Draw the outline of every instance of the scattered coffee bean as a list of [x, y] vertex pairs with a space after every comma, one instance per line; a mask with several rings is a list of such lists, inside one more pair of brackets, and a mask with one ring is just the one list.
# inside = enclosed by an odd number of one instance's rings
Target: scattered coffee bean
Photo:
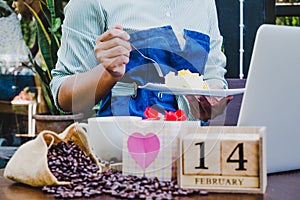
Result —
[[159, 181], [156, 177], [154, 178], [140, 177], [132, 175], [123, 175], [121, 172], [109, 169], [99, 174], [99, 169], [95, 162], [91, 158], [86, 156], [79, 146], [69, 142], [69, 143], [61, 142], [51, 147], [48, 152], [48, 166], [53, 175], [60, 181], [69, 181], [71, 184], [64, 186], [45, 186], [41, 189], [46, 193], [53, 194], [57, 198], [71, 199], [72, 198], [88, 198], [103, 194], [109, 195], [120, 198], [129, 199], [174, 199], [178, 196], [201, 195], [208, 195], [207, 191], [203, 191], [188, 189], [183, 189], [179, 187], [176, 181], [166, 182], [168, 181]]
[[202, 190], [198, 193], [203, 196], [204, 196], [208, 195], [208, 191]]

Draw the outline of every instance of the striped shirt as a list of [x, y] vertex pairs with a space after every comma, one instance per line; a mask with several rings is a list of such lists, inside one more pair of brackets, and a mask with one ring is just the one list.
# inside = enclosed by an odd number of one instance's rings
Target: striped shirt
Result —
[[205, 68], [204, 77], [210, 87], [219, 88], [227, 88], [227, 83], [224, 77], [226, 70], [226, 57], [221, 51], [223, 39], [218, 28], [218, 21], [216, 8], [214, 0], [153, 0], [149, 1], [135, 0], [85, 0], [84, 2], [80, 0], [71, 0], [66, 6], [64, 11], [65, 17], [62, 27], [62, 33], [61, 46], [58, 52], [58, 61], [56, 67], [52, 72], [53, 78], [51, 82], [51, 89], [55, 97], [56, 106], [58, 106], [57, 99], [58, 92], [61, 85], [64, 81], [70, 75], [87, 71], [98, 65], [99, 63], [94, 54], [95, 39], [108, 29], [112, 28], [116, 25], [121, 25], [125, 30], [129, 32], [168, 25], [171, 25], [176, 34], [178, 40], [182, 47], [184, 46], [183, 29], [187, 29], [201, 32], [210, 36], [210, 51]]

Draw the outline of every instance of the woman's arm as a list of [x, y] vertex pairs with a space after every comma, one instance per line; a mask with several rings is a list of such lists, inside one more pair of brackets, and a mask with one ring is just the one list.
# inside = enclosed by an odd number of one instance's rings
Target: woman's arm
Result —
[[56, 104], [61, 110], [69, 112], [89, 112], [94, 105], [105, 95], [106, 95], [118, 80], [124, 75], [125, 67], [129, 60], [130, 49], [129, 39], [129, 35], [118, 27], [110, 30], [105, 30], [105, 18], [100, 6], [94, 1], [86, 1], [90, 4], [82, 4], [79, 0], [74, 0], [65, 8], [65, 18], [62, 29], [63, 33], [61, 42], [62, 44], [58, 52], [58, 61], [56, 67], [52, 72], [53, 78], [51, 84], [51, 88], [56, 98], [55, 100]]
[[227, 71], [225, 68], [226, 66], [226, 57], [222, 50], [223, 38], [221, 34], [220, 33], [218, 22], [218, 16], [215, 1], [210, 1], [207, 12], [208, 12], [209, 18], [209, 22], [208, 20], [209, 25], [210, 45], [210, 51], [206, 65], [204, 74], [204, 78], [208, 84], [210, 88], [225, 89], [228, 87], [227, 83], [225, 79], [225, 75]]
[[97, 39], [94, 51], [97, 58], [101, 63], [94, 68], [86, 72], [72, 75], [64, 81], [59, 91], [58, 98], [58, 103], [62, 109], [75, 112], [81, 112], [88, 108], [89, 109], [95, 105], [102, 97], [106, 95], [120, 78], [122, 78], [125, 72], [125, 66], [129, 61], [129, 56], [131, 49], [128, 41], [130, 36], [119, 27], [112, 29], [105, 32]]

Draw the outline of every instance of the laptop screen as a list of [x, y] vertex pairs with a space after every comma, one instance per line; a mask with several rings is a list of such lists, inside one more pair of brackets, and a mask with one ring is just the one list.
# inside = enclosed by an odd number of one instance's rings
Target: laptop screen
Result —
[[246, 90], [244, 94], [237, 126], [266, 126], [267, 132], [267, 168], [268, 173], [291, 170], [296, 169], [300, 169], [300, 125], [300, 99], [300, 58], [299, 54], [300, 50], [300, 27], [293, 27], [274, 25], [263, 25], [258, 29], [253, 50], [246, 85]]

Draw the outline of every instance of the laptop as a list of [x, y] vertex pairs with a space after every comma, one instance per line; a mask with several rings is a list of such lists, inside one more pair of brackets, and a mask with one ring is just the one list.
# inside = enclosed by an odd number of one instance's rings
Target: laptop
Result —
[[257, 32], [251, 59], [246, 85], [246, 90], [243, 97], [237, 126], [266, 126], [267, 133], [266, 138], [267, 152], [267, 172], [270, 173], [300, 169], [300, 53], [300, 27], [295, 27], [275, 25], [264, 25], [260, 26]]

